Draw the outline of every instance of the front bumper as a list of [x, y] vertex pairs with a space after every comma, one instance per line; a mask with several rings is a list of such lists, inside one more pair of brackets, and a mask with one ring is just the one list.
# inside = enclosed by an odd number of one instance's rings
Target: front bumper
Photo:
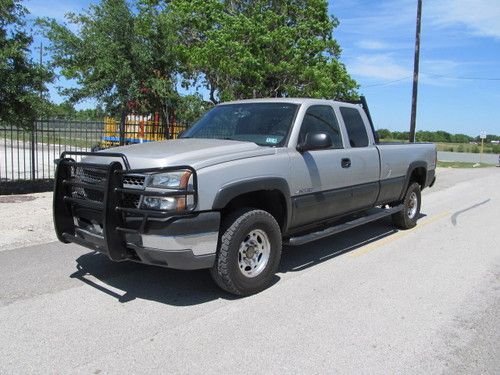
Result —
[[[206, 212], [196, 212], [196, 175], [193, 169], [194, 182], [192, 191], [169, 191], [154, 194], [164, 196], [193, 195], [194, 203], [190, 210], [181, 212], [145, 210], [127, 206], [127, 197], [153, 194], [142, 189], [124, 187], [124, 176], [135, 174], [155, 172], [161, 169], [130, 170], [125, 156], [121, 155], [126, 169], [122, 169], [122, 163], [115, 161], [105, 165], [76, 162], [63, 153], [56, 170], [53, 207], [55, 228], [59, 240], [66, 243], [72, 242], [106, 254], [112, 261], [122, 261], [127, 260], [179, 269], [199, 269], [212, 267], [215, 259], [220, 221], [220, 213], [212, 211]], [[75, 177], [77, 168], [91, 168], [99, 171], [104, 177], [97, 183], [82, 182]], [[99, 156], [108, 156], [116, 158], [116, 154], [99, 153]], [[75, 189], [89, 193], [75, 196]], [[84, 156], [88, 153], [75, 153], [79, 156]], [[175, 169], [164, 167], [161, 171]], [[183, 166], [178, 168], [192, 168]]]

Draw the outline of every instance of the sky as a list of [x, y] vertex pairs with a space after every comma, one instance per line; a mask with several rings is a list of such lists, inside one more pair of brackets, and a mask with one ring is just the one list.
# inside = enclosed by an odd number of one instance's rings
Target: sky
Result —
[[[500, 0], [423, 0], [419, 89], [418, 96], [417, 130], [443, 130], [453, 133], [464, 133], [475, 137], [483, 130], [489, 134], [500, 134], [500, 122], [497, 109], [500, 104]], [[409, 129], [411, 102], [417, 0], [329, 0], [329, 13], [337, 18], [340, 24], [333, 32], [342, 49], [341, 60], [346, 66], [347, 70], [360, 86], [359, 92], [366, 96], [376, 128], [404, 131]], [[31, 13], [31, 17], [51, 17], [62, 21], [66, 12], [78, 12], [97, 0], [26, 0], [25, 4]], [[75, 84], [61, 79], [50, 87], [50, 96], [56, 103], [64, 100], [57, 93], [57, 86], [66, 87]], [[95, 105], [92, 100], [77, 106], [83, 108]], [[42, 38], [37, 36], [34, 40], [38, 45]]]

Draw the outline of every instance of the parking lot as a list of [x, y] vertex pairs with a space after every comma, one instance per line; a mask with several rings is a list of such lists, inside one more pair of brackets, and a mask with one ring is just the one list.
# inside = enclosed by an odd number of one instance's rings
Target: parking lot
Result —
[[[285, 248], [280, 269], [271, 288], [249, 298], [236, 298], [217, 289], [206, 271], [184, 272], [130, 263], [113, 263], [103, 256], [74, 245], [43, 241], [27, 247], [5, 248], [0, 254], [0, 373], [189, 373], [426, 373], [500, 373], [500, 168], [478, 169], [439, 169], [436, 185], [423, 193], [422, 216], [416, 228], [408, 231], [396, 231], [387, 219], [304, 246]], [[15, 209], [4, 210], [5, 205], [18, 203], [1, 203], [5, 224], [14, 226], [19, 214]], [[41, 213], [47, 222], [51, 220], [50, 208]], [[33, 230], [25, 235], [36, 237], [36, 225]]]

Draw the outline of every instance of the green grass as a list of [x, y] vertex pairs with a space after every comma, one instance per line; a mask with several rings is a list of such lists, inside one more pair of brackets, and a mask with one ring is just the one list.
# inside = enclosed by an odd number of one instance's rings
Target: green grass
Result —
[[[73, 138], [54, 136], [51, 134], [49, 135], [37, 136], [37, 143], [49, 144], [52, 145], [57, 144], [71, 146], [81, 148], [90, 148], [94, 146], [100, 142], [100, 140], [94, 139]], [[23, 133], [19, 131], [19, 134], [10, 132], [4, 134], [0, 133], [0, 139], [5, 139], [12, 140], [15, 145], [18, 139], [20, 143], [24, 141], [29, 143], [31, 139], [30, 133], [26, 132], [23, 139]]]
[[[438, 151], [456, 152], [473, 153], [480, 153], [481, 147], [480, 143], [476, 145], [477, 144], [463, 143], [435, 143]], [[485, 142], [483, 152], [486, 154], [491, 153], [496, 154], [500, 153], [500, 145], [486, 144]], [[408, 143], [408, 140], [386, 139], [381, 139], [381, 142], [401, 142]]]
[[483, 163], [479, 164], [468, 162], [456, 162], [438, 161], [437, 163], [437, 167], [448, 168], [479, 168], [494, 167], [495, 165]]
[[384, 138], [380, 139], [380, 142], [388, 142], [405, 143], [409, 143], [409, 141], [408, 140], [404, 140], [391, 138]]

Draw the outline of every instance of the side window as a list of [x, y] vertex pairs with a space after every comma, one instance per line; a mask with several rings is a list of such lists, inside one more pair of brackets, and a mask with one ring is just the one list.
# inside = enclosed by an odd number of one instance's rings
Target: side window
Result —
[[362, 118], [358, 110], [354, 108], [346, 107], [340, 107], [340, 111], [342, 115], [347, 131], [351, 147], [364, 147], [368, 146], [368, 138], [366, 128]]
[[330, 106], [319, 105], [309, 107], [304, 117], [299, 135], [299, 143], [303, 142], [307, 133], [312, 132], [319, 132], [329, 134], [332, 140], [332, 148], [343, 148], [343, 145], [339, 125], [334, 112]]

